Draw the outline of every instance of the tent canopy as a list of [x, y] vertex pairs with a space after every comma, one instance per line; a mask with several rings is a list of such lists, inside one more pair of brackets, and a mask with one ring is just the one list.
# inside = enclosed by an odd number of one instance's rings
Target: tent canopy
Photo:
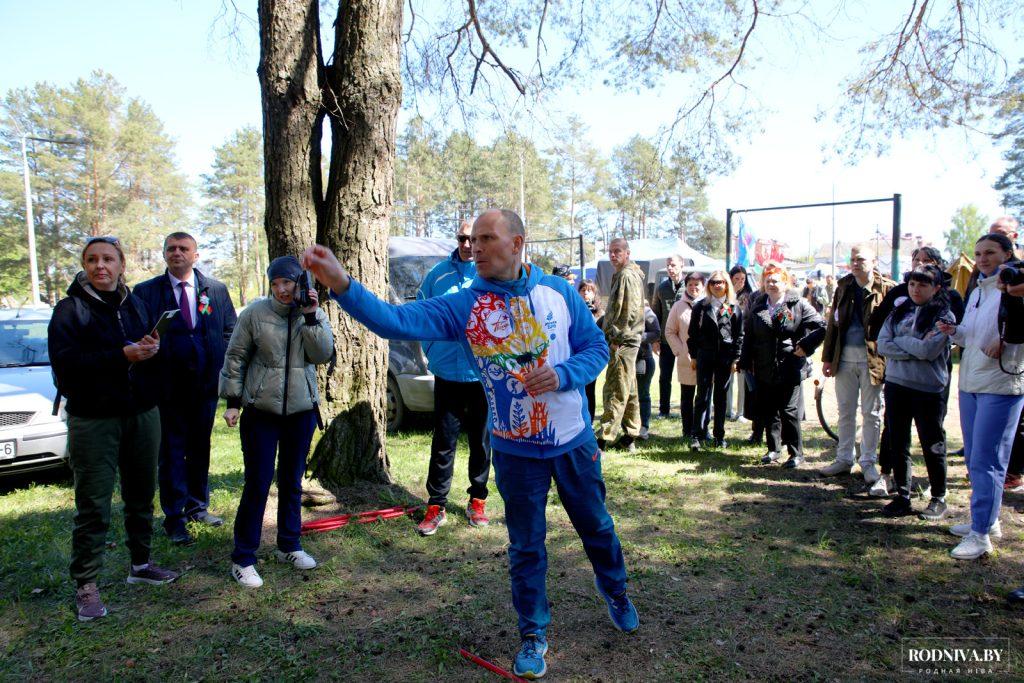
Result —
[[952, 275], [951, 286], [964, 296], [966, 292], [968, 282], [974, 269], [974, 262], [963, 253], [961, 253], [958, 258], [952, 262], [946, 271]]
[[[666, 263], [668, 258], [676, 253], [684, 259], [683, 271], [688, 272], [696, 271], [706, 273], [725, 269], [724, 261], [712, 258], [694, 249], [678, 238], [659, 238], [630, 240], [630, 259], [639, 266], [646, 276], [648, 299], [652, 295], [654, 287], [666, 277]], [[597, 286], [603, 296], [609, 293], [614, 269], [608, 259], [602, 259], [597, 262]]]

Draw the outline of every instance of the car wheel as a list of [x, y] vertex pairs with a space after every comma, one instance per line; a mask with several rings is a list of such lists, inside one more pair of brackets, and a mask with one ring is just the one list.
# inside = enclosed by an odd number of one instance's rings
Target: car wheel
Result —
[[386, 425], [388, 433], [394, 433], [400, 428], [404, 420], [406, 412], [406, 408], [402, 399], [398, 383], [390, 374], [387, 379], [386, 396]]

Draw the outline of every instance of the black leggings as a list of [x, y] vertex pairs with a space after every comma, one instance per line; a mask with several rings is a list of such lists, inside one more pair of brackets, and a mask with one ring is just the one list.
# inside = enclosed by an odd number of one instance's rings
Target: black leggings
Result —
[[884, 388], [886, 410], [885, 415], [889, 451], [898, 495], [910, 498], [910, 488], [912, 463], [910, 447], [911, 443], [911, 423], [915, 424], [924, 456], [933, 497], [943, 497], [946, 492], [946, 456], [945, 433], [942, 427], [943, 401], [942, 392], [928, 393], [886, 382]]

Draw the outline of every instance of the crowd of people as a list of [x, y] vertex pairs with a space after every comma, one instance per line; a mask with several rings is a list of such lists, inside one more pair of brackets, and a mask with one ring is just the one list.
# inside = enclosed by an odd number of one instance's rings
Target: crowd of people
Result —
[[[515, 212], [493, 209], [458, 227], [456, 249], [425, 276], [415, 302], [397, 306], [381, 300], [350, 276], [331, 251], [319, 246], [273, 260], [267, 271], [271, 294], [236, 314], [225, 285], [197, 270], [198, 244], [188, 233], [172, 233], [163, 243], [167, 272], [130, 289], [124, 283], [125, 255], [116, 237], [91, 238], [83, 248], [80, 271], [52, 316], [48, 343], [58, 390], [65, 397], [76, 506], [71, 565], [79, 620], [87, 621], [107, 614], [97, 587], [115, 482], [120, 477], [130, 560], [128, 583], [164, 584], [178, 577], [151, 559], [153, 504], [158, 484], [164, 530], [173, 544], [192, 544], [189, 523], [221, 526], [225, 521], [208, 510], [210, 437], [218, 399], [226, 400], [225, 423], [240, 430], [245, 482], [235, 520], [231, 575], [240, 585], [256, 589], [264, 582], [256, 570], [265, 506], [276, 469], [278, 500], [276, 559], [304, 571], [318, 564], [301, 546], [301, 483], [314, 430], [321, 424], [315, 366], [331, 359], [335, 341], [308, 270], [344, 311], [379, 336], [420, 341], [435, 381], [426, 511], [416, 531], [432, 537], [446, 522], [458, 437], [465, 432], [469, 446], [466, 518], [471, 527], [487, 526], [486, 503], [491, 466], [505, 507], [511, 587], [522, 641], [512, 671], [527, 679], [544, 676], [550, 608], [546, 590], [546, 507], [551, 481], [582, 542], [613, 625], [627, 634], [639, 628], [639, 616], [627, 593], [627, 571], [613, 520], [607, 510], [600, 462], [610, 449], [632, 450], [650, 436], [654, 375], [658, 374], [658, 415], [667, 419], [679, 405], [681, 449], [726, 449], [726, 420], [750, 424], [748, 443], [767, 446], [760, 463], [798, 469], [803, 463], [804, 384], [820, 346], [822, 375], [832, 378], [839, 416], [835, 460], [818, 471], [827, 477], [851, 474], [856, 463], [872, 496], [888, 499], [885, 515], [911, 515], [911, 425], [916, 427], [927, 470], [930, 502], [918, 515], [933, 522], [946, 516], [946, 437], [943, 425], [951, 390], [953, 348], [960, 352], [958, 399], [971, 491], [971, 521], [950, 527], [962, 539], [950, 554], [959, 560], [981, 557], [1001, 535], [999, 512], [1003, 491], [1024, 489], [1024, 349], [1005, 324], [1024, 296], [1024, 277], [1010, 278], [1020, 257], [1016, 221], [1001, 218], [975, 244], [976, 269], [965, 301], [951, 285], [940, 252], [921, 246], [900, 285], [884, 277], [869, 246], [856, 246], [849, 252], [849, 275], [801, 287], [781, 263], [766, 263], [757, 282], [744, 266], [708, 273], [688, 272], [681, 256], [668, 257], [665, 277], [648, 301], [647, 276], [631, 259], [628, 241], [618, 237], [607, 246], [614, 273], [605, 298], [591, 279], [574, 284], [567, 267], [548, 275], [522, 260], [526, 230]], [[603, 412], [595, 414], [596, 380], [604, 372]], [[166, 327], [156, 324], [166, 311], [175, 312]], [[1010, 597], [1024, 602], [1024, 588]]]

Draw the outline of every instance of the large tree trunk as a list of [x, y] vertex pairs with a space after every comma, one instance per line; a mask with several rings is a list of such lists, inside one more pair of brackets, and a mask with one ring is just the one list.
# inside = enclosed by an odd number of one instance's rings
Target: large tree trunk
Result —
[[[353, 276], [378, 295], [387, 297], [388, 240], [393, 188], [397, 113], [401, 102], [399, 58], [402, 0], [347, 0], [341, 3], [336, 24], [334, 61], [327, 74], [332, 143], [326, 218], [317, 239], [334, 251]], [[312, 461], [314, 472], [329, 486], [350, 484], [358, 480], [390, 482], [385, 444], [385, 392], [388, 362], [387, 342], [369, 333], [357, 323], [332, 306], [329, 311], [337, 339], [337, 372], [327, 379], [326, 392], [334, 419], [318, 445]]]
[[[318, 0], [260, 0], [261, 63], [259, 71], [263, 94], [267, 237], [269, 255], [297, 254], [315, 240], [333, 250], [352, 275], [377, 294], [386, 296], [388, 233], [393, 190], [396, 119], [402, 97], [399, 65], [402, 1], [398, 0], [347, 0], [339, 5], [332, 67], [323, 66], [319, 37]], [[330, 422], [311, 459], [311, 472], [334, 490], [361, 480], [390, 482], [385, 445], [385, 392], [387, 373], [387, 345], [331, 305], [325, 305], [336, 338], [337, 360], [320, 376], [324, 383], [322, 412]], [[326, 194], [321, 180], [320, 147], [321, 124], [325, 115], [329, 118], [332, 142]]]
[[261, 53], [258, 71], [262, 93], [264, 160], [266, 199], [264, 223], [270, 259], [287, 254], [297, 255], [312, 243], [317, 233], [317, 210], [322, 202], [322, 184], [320, 178], [320, 143], [321, 97], [319, 76], [321, 60], [320, 52], [318, 0], [260, 0], [259, 7]]

